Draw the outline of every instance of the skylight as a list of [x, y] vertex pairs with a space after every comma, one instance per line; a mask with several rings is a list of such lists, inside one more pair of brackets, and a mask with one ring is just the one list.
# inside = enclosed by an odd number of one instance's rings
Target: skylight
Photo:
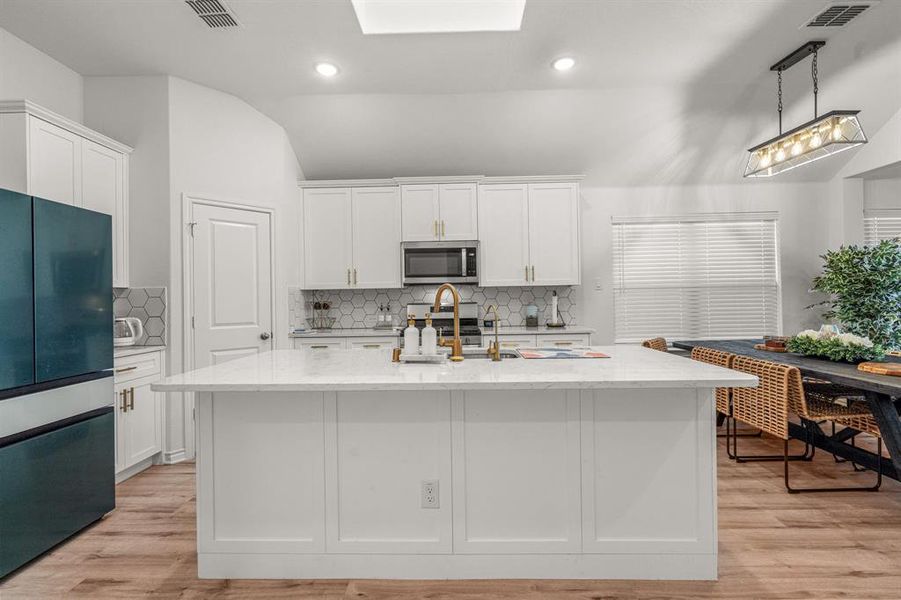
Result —
[[363, 34], [384, 34], [514, 31], [520, 30], [526, 0], [351, 0]]

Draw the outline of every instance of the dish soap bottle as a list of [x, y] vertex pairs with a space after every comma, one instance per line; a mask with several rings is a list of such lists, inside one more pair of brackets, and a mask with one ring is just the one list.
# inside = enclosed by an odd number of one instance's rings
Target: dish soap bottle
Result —
[[437, 333], [435, 329], [432, 325], [431, 313], [427, 313], [425, 319], [426, 326], [423, 329], [421, 333], [421, 354], [432, 356], [437, 353]]
[[404, 354], [409, 355], [414, 355], [419, 354], [420, 335], [418, 330], [415, 325], [415, 320], [411, 318], [408, 321], [408, 326], [404, 331]]

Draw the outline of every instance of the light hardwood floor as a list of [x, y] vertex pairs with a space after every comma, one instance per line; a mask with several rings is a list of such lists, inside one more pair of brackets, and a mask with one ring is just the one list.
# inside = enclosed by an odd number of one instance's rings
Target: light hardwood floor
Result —
[[[879, 493], [786, 494], [782, 486], [781, 463], [734, 464], [724, 458], [721, 440], [719, 467], [719, 582], [546, 581], [295, 581], [197, 580], [196, 575], [194, 508], [194, 465], [156, 466], [119, 486], [116, 511], [101, 522], [0, 582], [0, 599], [39, 598], [261, 598], [486, 600], [507, 599], [599, 600], [621, 598], [732, 598], [749, 599], [802, 598], [806, 599], [851, 598], [870, 599], [901, 599], [901, 485], [889, 479]], [[798, 485], [828, 484], [832, 480], [863, 482], [871, 473], [855, 474], [848, 464], [836, 465], [830, 456], [819, 453], [814, 463], [794, 464]], [[781, 443], [742, 440], [742, 451], [781, 452]]]

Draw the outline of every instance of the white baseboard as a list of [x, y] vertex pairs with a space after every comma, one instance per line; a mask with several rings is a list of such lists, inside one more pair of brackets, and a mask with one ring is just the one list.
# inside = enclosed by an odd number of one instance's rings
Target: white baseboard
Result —
[[209, 553], [200, 552], [198, 556], [198, 577], [203, 578], [243, 578], [266, 579], [294, 578], [307, 579], [522, 579], [560, 579], [717, 580], [717, 554], [588, 554], [452, 555], [373, 555]]
[[126, 480], [143, 471], [153, 465], [153, 457], [149, 457], [117, 473], [115, 479], [117, 484], [121, 483]]
[[181, 448], [170, 452], [164, 452], [162, 455], [162, 464], [171, 464], [178, 463], [183, 461], [187, 458], [185, 449]]

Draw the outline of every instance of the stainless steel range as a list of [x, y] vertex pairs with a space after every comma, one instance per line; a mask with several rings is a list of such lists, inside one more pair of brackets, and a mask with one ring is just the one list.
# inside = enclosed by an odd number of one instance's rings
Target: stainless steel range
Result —
[[[421, 330], [425, 325], [426, 314], [432, 313], [432, 325], [437, 330], [439, 339], [453, 340], [453, 305], [441, 305], [439, 313], [433, 313], [433, 304], [423, 303], [412, 303], [407, 305], [407, 318], [415, 318], [415, 326]], [[461, 302], [459, 306], [461, 342], [465, 346], [482, 346], [482, 332], [478, 324], [479, 311], [478, 304], [474, 302]]]

